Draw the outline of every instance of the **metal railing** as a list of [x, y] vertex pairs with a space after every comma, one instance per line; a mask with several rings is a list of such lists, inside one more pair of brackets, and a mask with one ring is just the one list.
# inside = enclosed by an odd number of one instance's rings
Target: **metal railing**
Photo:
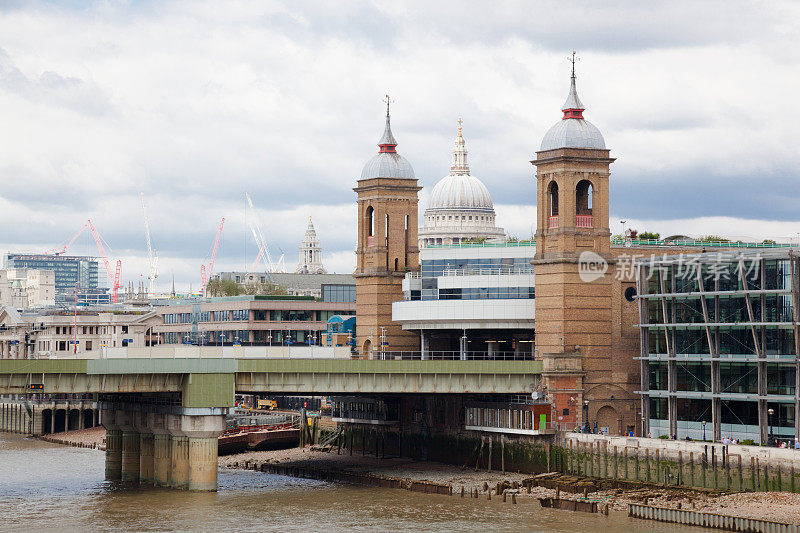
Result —
[[535, 270], [531, 267], [511, 267], [505, 268], [500, 267], [496, 268], [473, 268], [451, 269], [444, 269], [441, 276], [466, 276], [489, 275], [498, 275], [533, 274]]
[[526, 352], [520, 353], [509, 351], [498, 351], [494, 352], [482, 351], [467, 351], [463, 352], [455, 351], [439, 351], [431, 350], [424, 353], [421, 351], [374, 351], [367, 357], [371, 360], [491, 360], [506, 361], [510, 360], [527, 361], [537, 360], [535, 354]]

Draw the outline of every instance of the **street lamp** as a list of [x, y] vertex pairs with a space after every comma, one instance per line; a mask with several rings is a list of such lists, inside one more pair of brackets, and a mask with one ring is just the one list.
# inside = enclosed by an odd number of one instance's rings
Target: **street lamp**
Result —
[[774, 410], [773, 408], [769, 408], [767, 412], [768, 412], [769, 434], [769, 444], [772, 445], [774, 441], [773, 427], [772, 422], [772, 418], [774, 414]]
[[584, 426], [585, 429], [589, 429], [589, 409], [588, 411], [589, 402], [588, 400], [584, 400], [583, 404], [584, 418], [585, 423]]
[[622, 228], [622, 234], [623, 242], [626, 238], [625, 229], [626, 220], [621, 220]]
[[706, 441], [706, 427], [707, 421], [705, 420], [702, 421], [703, 433], [703, 441]]

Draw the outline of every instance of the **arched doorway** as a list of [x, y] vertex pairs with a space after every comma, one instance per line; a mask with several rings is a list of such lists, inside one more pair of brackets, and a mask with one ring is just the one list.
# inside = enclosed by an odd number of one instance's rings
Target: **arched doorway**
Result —
[[371, 350], [371, 340], [368, 339], [364, 342], [363, 347], [363, 355], [369, 357]]
[[598, 428], [598, 430], [611, 435], [615, 435], [619, 434], [617, 410], [610, 406], [603, 406], [598, 411], [596, 417]]
[[68, 420], [67, 431], [70, 431], [79, 429], [80, 425], [81, 414], [80, 410], [76, 409], [70, 409], [69, 412], [69, 416]]
[[94, 427], [94, 411], [91, 409], [87, 409], [83, 411], [83, 428], [89, 428]]
[[46, 409], [41, 412], [42, 430], [41, 434], [45, 435], [50, 433], [52, 424], [52, 409]]
[[59, 433], [65, 431], [67, 415], [65, 409], [56, 409], [54, 416], [54, 433]]

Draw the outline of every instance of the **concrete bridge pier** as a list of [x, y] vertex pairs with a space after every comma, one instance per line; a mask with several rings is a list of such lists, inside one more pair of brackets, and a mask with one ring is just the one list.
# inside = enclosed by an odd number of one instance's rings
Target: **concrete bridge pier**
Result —
[[116, 481], [121, 479], [122, 465], [122, 432], [116, 422], [116, 411], [112, 409], [103, 409], [101, 418], [103, 427], [106, 429], [106, 448], [105, 477], [107, 480]]
[[140, 436], [134, 424], [134, 412], [126, 410], [117, 410], [116, 415], [116, 422], [122, 432], [121, 471], [121, 480], [129, 482], [139, 482], [140, 470]]
[[184, 433], [188, 436], [189, 454], [189, 490], [196, 491], [216, 491], [218, 478], [218, 436], [224, 431], [225, 425], [224, 416], [218, 415], [183, 417]]
[[181, 415], [167, 415], [167, 426], [170, 432], [172, 444], [171, 449], [171, 466], [170, 487], [180, 489], [188, 489], [189, 485], [189, 462], [188, 437], [182, 432], [181, 425]]
[[139, 482], [145, 484], [154, 484], [154, 435], [148, 421], [148, 413], [141, 411], [134, 412], [134, 425], [139, 434]]
[[167, 487], [171, 486], [172, 440], [166, 425], [166, 415], [162, 413], [151, 413], [147, 413], [147, 421], [149, 429], [153, 432], [153, 481], [156, 486], [160, 486]]

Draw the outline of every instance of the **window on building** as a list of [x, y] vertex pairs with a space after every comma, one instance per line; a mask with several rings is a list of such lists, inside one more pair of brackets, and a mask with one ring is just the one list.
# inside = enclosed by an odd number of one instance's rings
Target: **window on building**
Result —
[[367, 236], [374, 236], [374, 210], [372, 206], [368, 206], [366, 212], [366, 218]]

